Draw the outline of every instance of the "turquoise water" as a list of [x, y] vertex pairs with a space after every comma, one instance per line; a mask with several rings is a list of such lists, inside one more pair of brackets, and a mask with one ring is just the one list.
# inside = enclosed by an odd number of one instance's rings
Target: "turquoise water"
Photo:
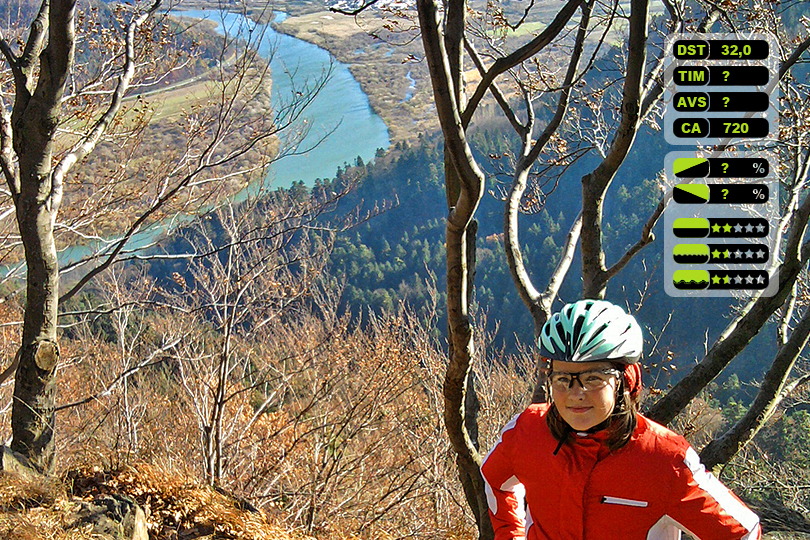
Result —
[[[306, 92], [308, 87], [328, 77], [315, 99], [307, 106], [290, 133], [304, 128], [308, 134], [297, 146], [299, 154], [284, 156], [269, 166], [263, 186], [250, 186], [235, 198], [240, 199], [261, 189], [288, 187], [298, 180], [311, 187], [318, 178], [324, 179], [334, 177], [337, 169], [345, 164], [354, 164], [358, 156], [367, 162], [373, 159], [378, 148], [388, 148], [390, 144], [387, 126], [371, 109], [368, 99], [346, 65], [338, 63], [329, 52], [310, 43], [276, 32], [268, 25], [258, 25], [241, 15], [211, 10], [174, 12], [179, 16], [211, 20], [217, 24], [217, 31], [224, 35], [226, 29], [231, 37], [236, 35], [252, 42], [251, 36], [261, 36], [261, 40], [253, 44], [261, 56], [271, 59], [273, 110], [282, 110], [285, 104], [296, 97], [296, 92]], [[176, 227], [189, 221], [194, 216], [182, 215], [151, 226], [133, 236], [125, 247], [127, 253], [148, 248]], [[58, 252], [62, 267], [111, 249], [116, 239], [92, 241], [89, 245], [70, 246]], [[15, 268], [3, 268], [1, 274], [18, 273], [24, 267], [20, 266]], [[282, 13], [276, 13], [276, 20], [281, 21], [286, 16]]]
[[[321, 143], [302, 154], [286, 156], [271, 165], [268, 171], [267, 182], [272, 187], [289, 187], [293, 182], [300, 181], [311, 187], [316, 178], [332, 178], [338, 168], [346, 163], [353, 164], [358, 156], [366, 162], [374, 158], [378, 148], [388, 148], [390, 141], [387, 126], [371, 109], [368, 99], [346, 65], [340, 63], [327, 51], [313, 44], [276, 32], [268, 25], [259, 25], [240, 15], [209, 10], [177, 12], [184, 17], [204, 18], [216, 23], [218, 32], [242, 37], [262, 35], [255, 47], [263, 57], [271, 59], [272, 82], [272, 100], [274, 109], [280, 110], [296, 96], [296, 92], [306, 92], [307, 88], [328, 75], [328, 79], [312, 103], [308, 106], [299, 120], [298, 127], [308, 128], [308, 135], [297, 148], [303, 152], [325, 137]], [[276, 21], [284, 20], [285, 14], [277, 14]]]

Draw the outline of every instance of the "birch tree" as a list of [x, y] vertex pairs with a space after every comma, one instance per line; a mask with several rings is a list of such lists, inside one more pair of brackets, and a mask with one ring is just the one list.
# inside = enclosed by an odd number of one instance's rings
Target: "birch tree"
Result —
[[[0, 116], [0, 166], [5, 177], [24, 252], [26, 293], [24, 319], [15, 380], [11, 448], [28, 458], [37, 469], [48, 472], [53, 467], [54, 399], [59, 350], [57, 328], [59, 305], [74, 296], [93, 278], [119, 262], [139, 256], [139, 246], [131, 247], [134, 236], [168, 216], [198, 211], [232, 182], [244, 184], [260, 176], [271, 160], [295, 151], [305, 132], [296, 123], [325, 80], [311, 80], [293, 85], [290, 98], [270, 115], [268, 65], [254, 49], [262, 30], [256, 26], [238, 37], [226, 34], [216, 65], [211, 71], [208, 101], [204, 108], [193, 108], [180, 119], [183, 141], [177, 148], [148, 148], [138, 161], [124, 144], [112, 145], [121, 152], [109, 167], [108, 185], [123, 172], [130, 184], [111, 187], [97, 178], [82, 177], [82, 164], [110, 136], [150, 144], [143, 135], [149, 117], [143, 99], [126, 99], [128, 91], [158, 82], [160, 75], [154, 72], [166, 43], [161, 41], [161, 0], [142, 1], [116, 7], [116, 20], [90, 26], [91, 37], [102, 42], [85, 66], [76, 62], [77, 25], [101, 7], [90, 5], [79, 11], [76, 0], [41, 0], [30, 21], [17, 21], [17, 31], [0, 36], [0, 48], [11, 80], [4, 80]], [[81, 186], [77, 178], [96, 181], [107, 197], [96, 206], [90, 189], [86, 198], [74, 198], [75, 211], [88, 223], [103, 215], [109, 221], [103, 231], [113, 236], [80, 260], [60, 264], [57, 255], [56, 229], [73, 233], [79, 238], [98, 238], [98, 228], [80, 231], [81, 218], [69, 224], [59, 222], [64, 194]], [[60, 274], [70, 270], [75, 276], [70, 288], [60, 294]], [[87, 66], [93, 73], [80, 73]]]

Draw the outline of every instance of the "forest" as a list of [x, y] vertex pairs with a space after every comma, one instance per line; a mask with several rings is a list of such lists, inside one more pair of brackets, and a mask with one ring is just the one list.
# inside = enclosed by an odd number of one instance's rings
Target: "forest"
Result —
[[[644, 334], [642, 412], [684, 435], [715, 475], [759, 514], [767, 539], [801, 538], [810, 531], [810, 416], [806, 346], [810, 333], [807, 291], [808, 151], [808, 12], [801, 2], [671, 0], [614, 2], [570, 0], [554, 8], [510, 2], [419, 1], [290, 5], [290, 13], [352, 18], [366, 38], [401, 47], [418, 92], [411, 122], [420, 132], [404, 135], [409, 118], [396, 118], [396, 139], [374, 157], [336, 164], [335, 175], [277, 188], [264, 178], [272, 163], [308, 151], [309, 109], [330, 73], [292, 84], [289, 96], [273, 96], [275, 77], [261, 53], [262, 25], [218, 34], [213, 23], [175, 18], [159, 0], [128, 2], [14, 0], [1, 6], [0, 163], [6, 182], [0, 216], [0, 327], [3, 469], [18, 459], [32, 475], [0, 474], [0, 538], [91, 538], [97, 531], [84, 516], [91, 504], [122, 493], [141, 511], [148, 538], [356, 538], [493, 539], [478, 467], [504, 425], [531, 402], [545, 401], [536, 345], [538, 330], [561, 305], [582, 298], [607, 298], [636, 316]], [[780, 37], [780, 139], [734, 147], [779, 155], [778, 293], [734, 298], [673, 298], [664, 293], [663, 214], [670, 188], [661, 172], [669, 146], [661, 131], [666, 33], [767, 31]], [[217, 6], [266, 22], [278, 7], [252, 2]], [[376, 53], [368, 77], [385, 78], [386, 55]], [[389, 103], [380, 114], [401, 114], [403, 107]], [[316, 144], [331, 144], [328, 131]]]

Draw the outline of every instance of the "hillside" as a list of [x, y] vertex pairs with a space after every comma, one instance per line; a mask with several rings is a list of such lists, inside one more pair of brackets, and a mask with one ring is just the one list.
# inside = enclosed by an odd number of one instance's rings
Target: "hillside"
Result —
[[[164, 19], [139, 33], [142, 66], [160, 67], [165, 79], [145, 68], [109, 136], [66, 180], [62, 212], [55, 218], [59, 244], [87, 248], [62, 272], [48, 292], [64, 294], [36, 315], [51, 326], [36, 335], [30, 330], [37, 283], [6, 276], [0, 296], [0, 355], [10, 366], [0, 383], [0, 439], [20, 445], [20, 430], [54, 446], [53, 474], [47, 478], [14, 473], [5, 448], [0, 475], [0, 539], [88, 539], [118, 525], [94, 514], [114, 514], [131, 529], [156, 540], [225, 539], [333, 540], [473, 540], [476, 526], [467, 497], [458, 469], [460, 445], [483, 455], [500, 437], [502, 427], [528, 404], [539, 379], [533, 320], [518, 295], [504, 261], [504, 197], [519, 148], [508, 136], [513, 125], [486, 102], [465, 134], [487, 179], [477, 211], [472, 323], [475, 327], [470, 376], [461, 385], [476, 392], [455, 409], [469, 413], [470, 440], [454, 447], [446, 426], [451, 393], [447, 387], [446, 234], [445, 152], [416, 40], [398, 46], [374, 39], [307, 3], [296, 3], [281, 28], [332, 48], [366, 86], [373, 107], [390, 122], [395, 144], [373, 157], [335, 165], [336, 176], [277, 190], [262, 183], [267, 167], [280, 153], [307, 153], [297, 145], [312, 127], [303, 112], [322, 78], [292, 89], [286, 106], [273, 108], [266, 61], [250, 47], [260, 30], [229, 41], [215, 37], [210, 24]], [[549, 281], [568, 232], [582, 206], [582, 180], [605, 156], [603, 133], [620, 110], [615, 73], [625, 55], [620, 43], [592, 62], [593, 72], [578, 83], [584, 104], [532, 172], [537, 183], [522, 201], [520, 236], [528, 272], [538, 285]], [[796, 366], [796, 385], [746, 447], [712, 470], [761, 515], [769, 540], [797, 538], [810, 529], [810, 387], [802, 341]], [[739, 307], [735, 301], [674, 299], [663, 294], [662, 247], [659, 239], [610, 280], [606, 297], [637, 315], [645, 336], [643, 410], [649, 410], [701, 357]], [[698, 450], [742, 419], [788, 331], [810, 320], [807, 284], [799, 280], [784, 324], [767, 323], [723, 375], [703, 387], [670, 424]], [[609, 263], [633, 244], [662, 195], [661, 166], [668, 148], [654, 122], [643, 124], [608, 193], [602, 238]], [[66, 97], [53, 161], [58, 161], [103, 109], [116, 79], [101, 68], [121, 57], [114, 15], [133, 6], [87, 4], [80, 23], [78, 90]], [[8, 192], [4, 217], [6, 262], [20, 257], [22, 245], [14, 227], [19, 198]], [[576, 255], [553, 308], [582, 296], [581, 256]], [[146, 230], [156, 224], [149, 241], [135, 247], [108, 241], [114, 232]], [[555, 96], [536, 99], [539, 122], [550, 121]], [[41, 393], [28, 402], [15, 391], [39, 385]], [[42, 404], [43, 412], [24, 424], [19, 415]], [[567, 53], [561, 47], [545, 67], [554, 70]], [[509, 16], [520, 15], [522, 7], [508, 1]], [[107, 75], [96, 89], [92, 75], [100, 70]], [[604, 390], [616, 374], [605, 370]]]
[[173, 539], [212, 538], [243, 540], [304, 540], [304, 537], [270, 524], [263, 514], [250, 505], [207, 487], [198, 486], [194, 481], [176, 472], [168, 473], [149, 465], [141, 463], [114, 471], [103, 471], [96, 467], [68, 471], [62, 482], [8, 471], [0, 471], [0, 538], [20, 540], [69, 540], [112, 539], [153, 540]]

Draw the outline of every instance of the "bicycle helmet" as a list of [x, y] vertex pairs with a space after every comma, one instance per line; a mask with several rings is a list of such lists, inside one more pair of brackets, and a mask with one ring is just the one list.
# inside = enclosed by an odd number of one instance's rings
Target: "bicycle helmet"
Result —
[[565, 306], [544, 324], [538, 342], [541, 355], [551, 360], [574, 362], [611, 361], [627, 364], [637, 363], [643, 349], [643, 339], [641, 329], [633, 316], [629, 315], [620, 307], [604, 300], [581, 300]]

